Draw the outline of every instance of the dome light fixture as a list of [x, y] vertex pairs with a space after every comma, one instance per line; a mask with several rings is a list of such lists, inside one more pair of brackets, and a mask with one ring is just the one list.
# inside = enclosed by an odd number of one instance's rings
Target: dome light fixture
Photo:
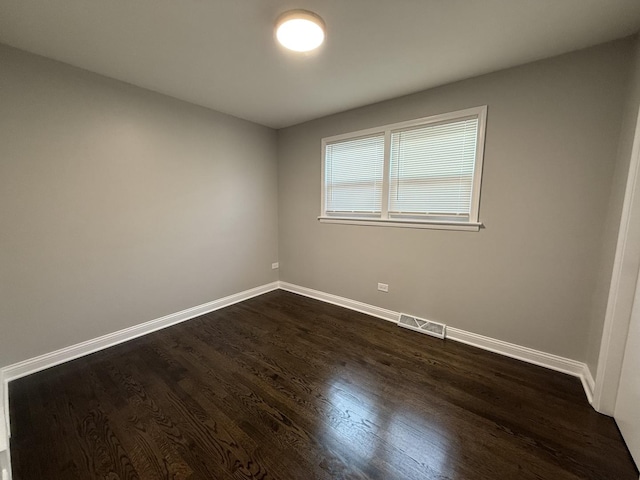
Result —
[[297, 9], [285, 12], [279, 16], [276, 22], [276, 37], [279, 43], [286, 48], [298, 52], [307, 52], [316, 49], [324, 42], [325, 36], [325, 24], [320, 16], [310, 11]]

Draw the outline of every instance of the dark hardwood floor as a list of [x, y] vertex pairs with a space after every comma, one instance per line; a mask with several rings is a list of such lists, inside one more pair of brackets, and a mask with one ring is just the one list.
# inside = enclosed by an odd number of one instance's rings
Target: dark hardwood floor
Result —
[[638, 480], [638, 474], [613, 420], [590, 408], [578, 379], [450, 341], [443, 341], [398, 328], [394, 324], [282, 291], [276, 291], [92, 355], [10, 383], [11, 451], [15, 479], [342, 479], [593, 479]]

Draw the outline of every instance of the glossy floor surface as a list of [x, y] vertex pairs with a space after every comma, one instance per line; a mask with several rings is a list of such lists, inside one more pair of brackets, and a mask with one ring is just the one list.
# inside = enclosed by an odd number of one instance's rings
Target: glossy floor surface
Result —
[[588, 404], [578, 379], [450, 341], [443, 341], [415, 333], [378, 319], [282, 291], [275, 291], [70, 363], [10, 383], [13, 467], [15, 480], [70, 479], [440, 479], [561, 479], [638, 480], [638, 475], [613, 420], [598, 414]]

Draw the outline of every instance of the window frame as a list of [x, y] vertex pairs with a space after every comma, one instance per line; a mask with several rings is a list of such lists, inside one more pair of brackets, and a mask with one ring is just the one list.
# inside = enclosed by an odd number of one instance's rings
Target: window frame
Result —
[[[478, 231], [483, 225], [479, 220], [479, 211], [483, 169], [485, 136], [486, 128], [487, 106], [483, 105], [466, 109], [390, 124], [323, 138], [321, 142], [322, 154], [321, 181], [321, 213], [318, 219], [321, 223], [326, 223], [415, 228]], [[478, 121], [475, 164], [472, 188], [471, 207], [468, 220], [460, 221], [444, 221], [429, 219], [410, 218], [406, 219], [389, 217], [390, 164], [391, 160], [391, 134], [396, 131], [477, 117]], [[375, 218], [360, 216], [326, 215], [326, 148], [328, 144], [369, 136], [384, 134], [384, 159], [381, 216]]]

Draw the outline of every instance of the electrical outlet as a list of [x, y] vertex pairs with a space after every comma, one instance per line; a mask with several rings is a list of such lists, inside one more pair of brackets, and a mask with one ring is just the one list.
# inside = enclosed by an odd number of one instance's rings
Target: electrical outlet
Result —
[[272, 269], [274, 269], [274, 270], [279, 268], [279, 262], [274, 262], [276, 263], [272, 263]]
[[384, 292], [388, 292], [389, 290], [389, 285], [387, 284], [382, 283], [378, 283], [378, 290]]

